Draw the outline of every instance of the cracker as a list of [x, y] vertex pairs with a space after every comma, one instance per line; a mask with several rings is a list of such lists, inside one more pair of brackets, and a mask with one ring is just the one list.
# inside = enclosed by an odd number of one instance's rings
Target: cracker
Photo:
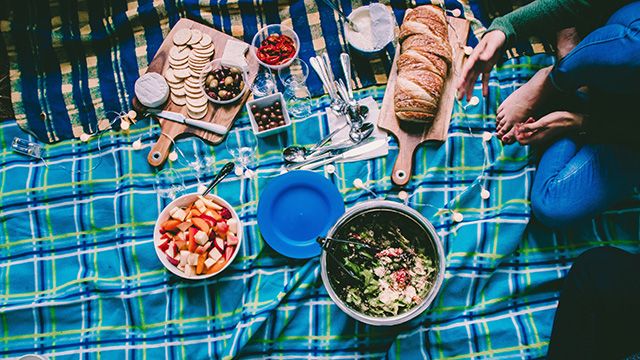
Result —
[[191, 53], [191, 50], [187, 48], [181, 50], [177, 47], [172, 47], [170, 51], [169, 52], [169, 57], [175, 61], [180, 61], [185, 59], [189, 57]]
[[177, 70], [174, 70], [174, 74], [176, 78], [181, 79], [188, 78], [190, 74], [189, 75], [189, 70], [185, 69], [181, 69]]
[[173, 41], [175, 45], [179, 45], [178, 46], [187, 44], [187, 43], [190, 39], [192, 35], [191, 31], [188, 29], [179, 29], [181, 30], [177, 31], [173, 37]]
[[181, 96], [186, 96], [186, 93], [184, 87], [177, 87], [175, 88], [171, 88], [171, 92], [173, 95], [183, 97]]
[[177, 96], [173, 94], [171, 94], [170, 98], [173, 103], [179, 106], [184, 106], [186, 103], [186, 99], [185, 97]]
[[196, 97], [191, 97], [187, 96], [186, 101], [190, 106], [195, 107], [199, 107], [206, 104], [208, 100], [207, 98], [203, 96], [195, 98]]
[[207, 113], [207, 111], [206, 111], [199, 113], [192, 113], [188, 111], [189, 118], [196, 120], [199, 120], [205, 117]]
[[165, 71], [164, 76], [165, 78], [169, 84], [174, 83], [178, 83], [182, 81], [174, 76], [174, 70], [171, 68], [169, 68]]
[[202, 38], [202, 34], [203, 35], [201, 31], [196, 29], [191, 29], [191, 37], [187, 43], [189, 45], [191, 45], [198, 44]]
[[189, 101], [187, 101], [187, 110], [195, 114], [196, 113], [206, 112], [207, 110], [207, 106], [209, 106], [210, 105], [205, 103], [205, 104], [201, 106], [197, 106], [189, 105]]
[[198, 45], [200, 47], [206, 47], [212, 44], [212, 38], [207, 34], [203, 34], [201, 39]]

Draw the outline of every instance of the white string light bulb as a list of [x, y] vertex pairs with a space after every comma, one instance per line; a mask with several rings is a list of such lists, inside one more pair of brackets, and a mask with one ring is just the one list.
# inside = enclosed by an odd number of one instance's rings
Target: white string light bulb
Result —
[[168, 156], [168, 159], [173, 162], [174, 160], [175, 162], [178, 158], [178, 153], [174, 150], [175, 151], [171, 151]]

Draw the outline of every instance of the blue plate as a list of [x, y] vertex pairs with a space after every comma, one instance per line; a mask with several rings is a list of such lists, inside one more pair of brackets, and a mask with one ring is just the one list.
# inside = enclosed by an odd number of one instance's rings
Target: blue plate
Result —
[[330, 229], [345, 210], [344, 202], [340, 193], [333, 183], [321, 175], [310, 171], [292, 171], [276, 178], [270, 182], [262, 192], [259, 201], [257, 217], [258, 225], [264, 239], [274, 250], [285, 256], [293, 258], [310, 258], [321, 254], [321, 249], [315, 240], [318, 236], [327, 234]]

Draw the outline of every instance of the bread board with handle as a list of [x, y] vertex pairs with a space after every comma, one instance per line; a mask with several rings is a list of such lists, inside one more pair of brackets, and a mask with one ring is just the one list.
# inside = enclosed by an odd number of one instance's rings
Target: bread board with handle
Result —
[[[161, 134], [149, 153], [147, 160], [152, 166], [161, 166], [165, 161], [176, 138], [184, 136], [196, 136], [214, 145], [219, 143], [223, 140], [224, 136], [186, 125], [158, 118], [161, 128]], [[169, 68], [169, 53], [173, 45], [173, 37], [180, 29], [196, 29], [211, 36], [215, 49], [213, 59], [220, 58], [223, 54], [226, 43], [230, 40], [240, 41], [233, 37], [210, 27], [188, 19], [180, 19], [169, 32], [146, 71], [162, 74]], [[248, 75], [248, 80], [246, 84], [247, 90], [241, 98], [232, 104], [219, 105], [208, 102], [208, 110], [206, 116], [200, 120], [221, 125], [230, 129], [238, 113], [251, 93], [250, 88], [259, 70], [259, 65], [254, 57], [249, 53], [254, 50], [251, 45], [246, 55], [249, 70]], [[181, 113], [188, 117], [186, 106], [175, 105], [170, 99], [164, 105], [163, 110]], [[139, 112], [144, 108], [134, 97], [133, 108]]]
[[391, 177], [394, 184], [403, 186], [407, 184], [412, 174], [416, 149], [423, 143], [427, 141], [444, 141], [447, 135], [455, 98], [455, 86], [461, 74], [462, 65], [465, 57], [464, 47], [465, 48], [470, 25], [468, 20], [446, 16], [449, 24], [448, 35], [452, 50], [452, 64], [444, 85], [437, 114], [431, 126], [401, 121], [395, 116], [394, 101], [394, 95], [397, 76], [397, 60], [401, 49], [396, 49], [396, 55], [390, 72], [378, 122], [378, 126], [391, 134], [396, 138], [398, 145], [398, 154], [393, 168]]

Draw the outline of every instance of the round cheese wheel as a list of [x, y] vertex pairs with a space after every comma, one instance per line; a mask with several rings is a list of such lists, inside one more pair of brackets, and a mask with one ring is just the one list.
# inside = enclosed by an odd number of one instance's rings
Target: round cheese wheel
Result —
[[142, 105], [151, 108], [155, 108], [159, 107], [165, 103], [169, 97], [170, 91], [167, 83], [163, 76], [157, 73], [150, 72], [140, 77], [135, 83], [134, 89], [136, 97]]

